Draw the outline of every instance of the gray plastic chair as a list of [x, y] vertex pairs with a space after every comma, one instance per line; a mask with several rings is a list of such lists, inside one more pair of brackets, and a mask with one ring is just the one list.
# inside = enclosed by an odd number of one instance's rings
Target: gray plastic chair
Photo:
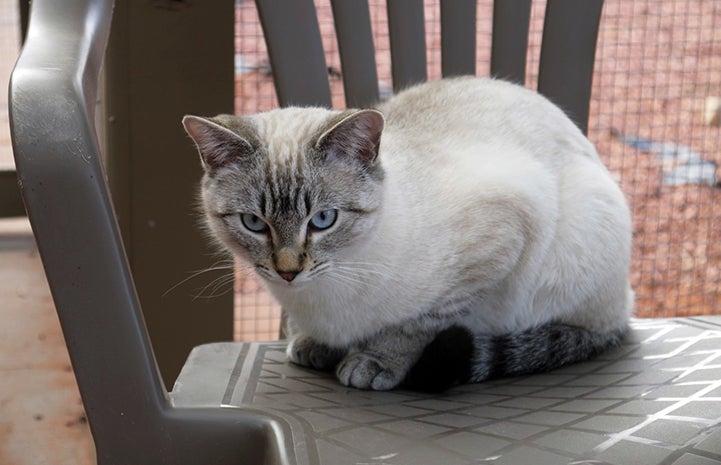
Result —
[[[94, 123], [98, 74], [107, 40], [112, 8], [111, 0], [33, 0], [28, 39], [13, 74], [10, 89], [12, 136], [20, 185], [60, 320], [94, 439], [99, 464], [339, 464], [343, 463], [468, 464], [484, 460], [496, 464], [557, 464], [589, 459], [621, 465], [641, 446], [649, 463], [720, 463], [721, 409], [718, 399], [720, 348], [719, 319], [640, 322], [626, 345], [594, 361], [546, 374], [460, 387], [442, 396], [407, 392], [373, 393], [344, 388], [329, 376], [286, 364], [281, 341], [262, 344], [218, 343], [195, 348], [170, 394], [164, 388], [146, 331], [107, 188]], [[539, 88], [563, 107], [585, 128], [594, 46], [601, 1], [549, 0]], [[328, 86], [312, 2], [258, 0], [281, 103], [329, 103]], [[333, 1], [349, 104], [363, 105], [376, 100], [378, 94], [370, 45], [367, 4], [362, 0]], [[421, 1], [390, 1], [389, 8], [396, 89], [424, 78]], [[529, 1], [497, 1], [494, 20], [493, 74], [518, 80], [523, 77]], [[443, 2], [444, 75], [473, 72], [473, 2]]]

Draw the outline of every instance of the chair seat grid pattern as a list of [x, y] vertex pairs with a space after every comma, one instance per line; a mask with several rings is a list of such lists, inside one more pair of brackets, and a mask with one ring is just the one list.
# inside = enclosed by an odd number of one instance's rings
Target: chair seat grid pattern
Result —
[[344, 387], [329, 375], [288, 364], [282, 343], [202, 345], [191, 357], [172, 396], [178, 405], [193, 397], [194, 388], [192, 377], [213, 364], [212, 358], [231, 356], [233, 363], [224, 370], [225, 381], [216, 398], [205, 401], [253, 410], [277, 419], [283, 427], [292, 464], [344, 464], [407, 465], [444, 464], [542, 465], [581, 464], [608, 465], [692, 465], [721, 464], [721, 327], [713, 320], [676, 319], [672, 320], [637, 320], [623, 345], [590, 361], [537, 375], [500, 379], [478, 384], [458, 386], [440, 396], [407, 391], [377, 392], [361, 391]]

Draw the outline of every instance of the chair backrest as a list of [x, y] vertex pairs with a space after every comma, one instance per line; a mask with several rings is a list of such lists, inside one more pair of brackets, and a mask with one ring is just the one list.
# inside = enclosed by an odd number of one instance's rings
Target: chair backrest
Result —
[[[603, 0], [547, 0], [539, 68], [538, 91], [560, 106], [583, 131], [587, 131], [589, 105], [597, 35]], [[280, 105], [331, 105], [330, 88], [318, 22], [312, 0], [295, 0], [291, 2], [279, 2], [272, 0], [256, 0], [267, 46]], [[349, 107], [365, 107], [377, 102], [379, 94], [375, 58], [367, 0], [331, 0], [340, 55], [346, 102]], [[387, 5], [393, 85], [395, 91], [427, 79], [423, 0], [388, 0]], [[491, 76], [524, 83], [531, 0], [502, 0], [494, 2], [491, 60]], [[476, 73], [476, 1], [472, 0], [441, 1], [441, 28], [442, 76], [451, 76]]]

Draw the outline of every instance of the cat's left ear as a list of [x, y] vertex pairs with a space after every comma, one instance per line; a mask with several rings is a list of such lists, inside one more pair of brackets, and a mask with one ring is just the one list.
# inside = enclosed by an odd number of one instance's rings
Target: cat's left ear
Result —
[[371, 165], [377, 158], [380, 144], [381, 136], [384, 126], [384, 118], [381, 112], [374, 110], [351, 111], [336, 122], [319, 137], [316, 148], [324, 153], [328, 159], [345, 159], [349, 157], [360, 161], [365, 165]]

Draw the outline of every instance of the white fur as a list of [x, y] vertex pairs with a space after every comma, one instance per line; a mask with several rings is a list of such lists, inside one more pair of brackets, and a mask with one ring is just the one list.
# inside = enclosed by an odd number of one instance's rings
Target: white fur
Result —
[[[344, 346], [376, 333], [386, 326], [429, 312], [443, 313], [491, 335], [517, 331], [555, 320], [604, 333], [625, 326], [634, 303], [628, 279], [631, 239], [631, 220], [624, 196], [600, 161], [592, 145], [560, 110], [533, 92], [503, 82], [486, 79], [457, 79], [421, 85], [402, 93], [378, 108], [386, 118], [379, 158], [385, 171], [384, 198], [379, 219], [364, 241], [341, 252], [334, 265], [353, 267], [353, 284], [344, 285], [330, 273], [292, 286], [280, 280], [269, 280], [270, 289], [304, 334], [332, 346]], [[272, 134], [261, 134], [262, 139], [273, 140]]]

